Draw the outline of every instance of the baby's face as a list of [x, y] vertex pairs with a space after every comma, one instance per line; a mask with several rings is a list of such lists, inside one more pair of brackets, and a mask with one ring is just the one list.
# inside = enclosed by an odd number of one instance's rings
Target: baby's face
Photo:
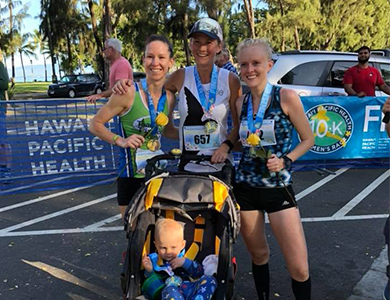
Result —
[[166, 232], [164, 233], [160, 233], [160, 235], [155, 241], [155, 245], [158, 253], [163, 260], [170, 261], [178, 256], [178, 255], [185, 246], [185, 241], [182, 237], [182, 235], [174, 232]]

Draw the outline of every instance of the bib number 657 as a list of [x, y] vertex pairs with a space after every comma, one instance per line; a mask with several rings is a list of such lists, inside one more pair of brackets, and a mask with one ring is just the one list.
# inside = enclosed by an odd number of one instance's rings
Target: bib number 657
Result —
[[196, 135], [194, 136], [194, 140], [195, 144], [205, 144], [209, 143], [210, 139], [210, 135], [206, 135], [207, 134], [203, 135]]

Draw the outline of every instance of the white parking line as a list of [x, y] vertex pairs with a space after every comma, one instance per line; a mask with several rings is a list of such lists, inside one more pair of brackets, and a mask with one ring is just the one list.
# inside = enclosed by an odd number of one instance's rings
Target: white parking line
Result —
[[383, 219], [388, 217], [390, 215], [386, 214], [375, 214], [373, 215], [356, 215], [352, 216], [328, 217], [318, 217], [302, 218], [301, 221], [304, 222], [317, 222], [336, 221], [346, 221], [357, 220], [376, 219]]
[[[4, 232], [0, 231], [0, 237], [12, 237], [35, 236], [42, 235], [65, 234], [90, 233], [117, 231], [124, 231], [124, 226], [107, 227], [93, 228], [87, 229], [88, 226], [83, 228], [64, 229], [54, 230], [44, 230], [28, 231], [8, 232]], [[389, 216], [386, 214], [378, 214], [374, 215], [370, 215], [348, 216], [336, 218], [330, 217], [302, 218], [302, 223], [317, 222], [344, 221], [362, 220], [373, 219], [384, 219]]]
[[65, 179], [72, 177], [72, 175], [70, 175], [68, 176], [60, 177], [49, 180], [41, 181], [34, 183], [35, 184], [26, 185], [14, 188], [5, 190], [5, 192], [0, 193], [0, 195], [8, 194], [11, 192], [13, 192], [21, 190], [30, 188], [35, 186], [42, 185], [53, 182]]
[[124, 227], [122, 226], [117, 226], [113, 227], [104, 227], [87, 230], [84, 228], [63, 229], [55, 230], [44, 230], [28, 231], [8, 232], [4, 232], [4, 233], [0, 231], [0, 237], [8, 237], [29, 236], [47, 235], [58, 234], [65, 234], [86, 233], [106, 232], [115, 231], [124, 231]]
[[[332, 216], [336, 218], [344, 216], [349, 212], [356, 206], [366, 197], [372, 192], [384, 181], [390, 176], [390, 170], [388, 170], [380, 176], [369, 185], [361, 192], [357, 195], [343, 207]], [[388, 197], [388, 195], [385, 196]]]
[[72, 207], [53, 213], [34, 219], [25, 222], [12, 226], [0, 230], [0, 236], [5, 233], [25, 227], [46, 220], [59, 216], [87, 207], [106, 201], [116, 197], [116, 193], [95, 200]]
[[348, 170], [350, 168], [342, 168], [338, 170], [337, 170], [333, 176], [333, 174], [329, 175], [323, 179], [314, 184], [308, 188], [299, 193], [294, 197], [296, 197], [296, 201], [298, 201], [306, 196], [324, 185], [334, 179], [338, 176], [342, 174]]
[[[92, 185], [85, 186], [72, 189], [45, 196], [19, 203], [1, 208], [0, 209], [0, 213], [6, 211], [10, 210], [24, 206], [32, 204], [46, 200], [60, 196], [75, 192], [96, 186], [96, 184], [92, 184]], [[107, 180], [105, 180], [99, 183], [107, 183], [113, 180], [111, 179]]]
[[96, 229], [100, 227], [116, 221], [122, 218], [121, 215], [122, 214], [119, 214], [112, 217], [108, 218], [96, 223], [90, 225], [83, 228], [85, 230], [91, 230]]

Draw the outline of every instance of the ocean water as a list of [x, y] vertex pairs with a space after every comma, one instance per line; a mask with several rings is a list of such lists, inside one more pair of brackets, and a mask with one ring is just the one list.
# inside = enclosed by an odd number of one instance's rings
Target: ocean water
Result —
[[[25, 66], [26, 82], [45, 81], [45, 70], [44, 65], [32, 65], [28, 63]], [[22, 66], [18, 67], [15, 67], [15, 82], [24, 82], [23, 71]], [[46, 69], [47, 67], [47, 81], [51, 81], [52, 72], [52, 68], [51, 64], [47, 64]], [[12, 72], [10, 64], [10, 60], [8, 60], [7, 63], [8, 74], [11, 79]], [[85, 67], [85, 73], [92, 73], [95, 71], [90, 67]], [[59, 79], [59, 74], [58, 67], [56, 64], [56, 74]], [[73, 73], [77, 74], [80, 72], [77, 70]], [[61, 76], [64, 76], [64, 72], [61, 72]]]

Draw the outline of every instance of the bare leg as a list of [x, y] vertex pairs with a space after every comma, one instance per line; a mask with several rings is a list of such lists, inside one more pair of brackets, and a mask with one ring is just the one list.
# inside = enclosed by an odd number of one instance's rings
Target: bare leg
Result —
[[264, 213], [261, 211], [241, 211], [241, 233], [248, 250], [250, 252], [252, 259], [252, 271], [259, 300], [269, 300], [269, 271], [268, 267], [269, 253], [269, 248], [266, 239]]

